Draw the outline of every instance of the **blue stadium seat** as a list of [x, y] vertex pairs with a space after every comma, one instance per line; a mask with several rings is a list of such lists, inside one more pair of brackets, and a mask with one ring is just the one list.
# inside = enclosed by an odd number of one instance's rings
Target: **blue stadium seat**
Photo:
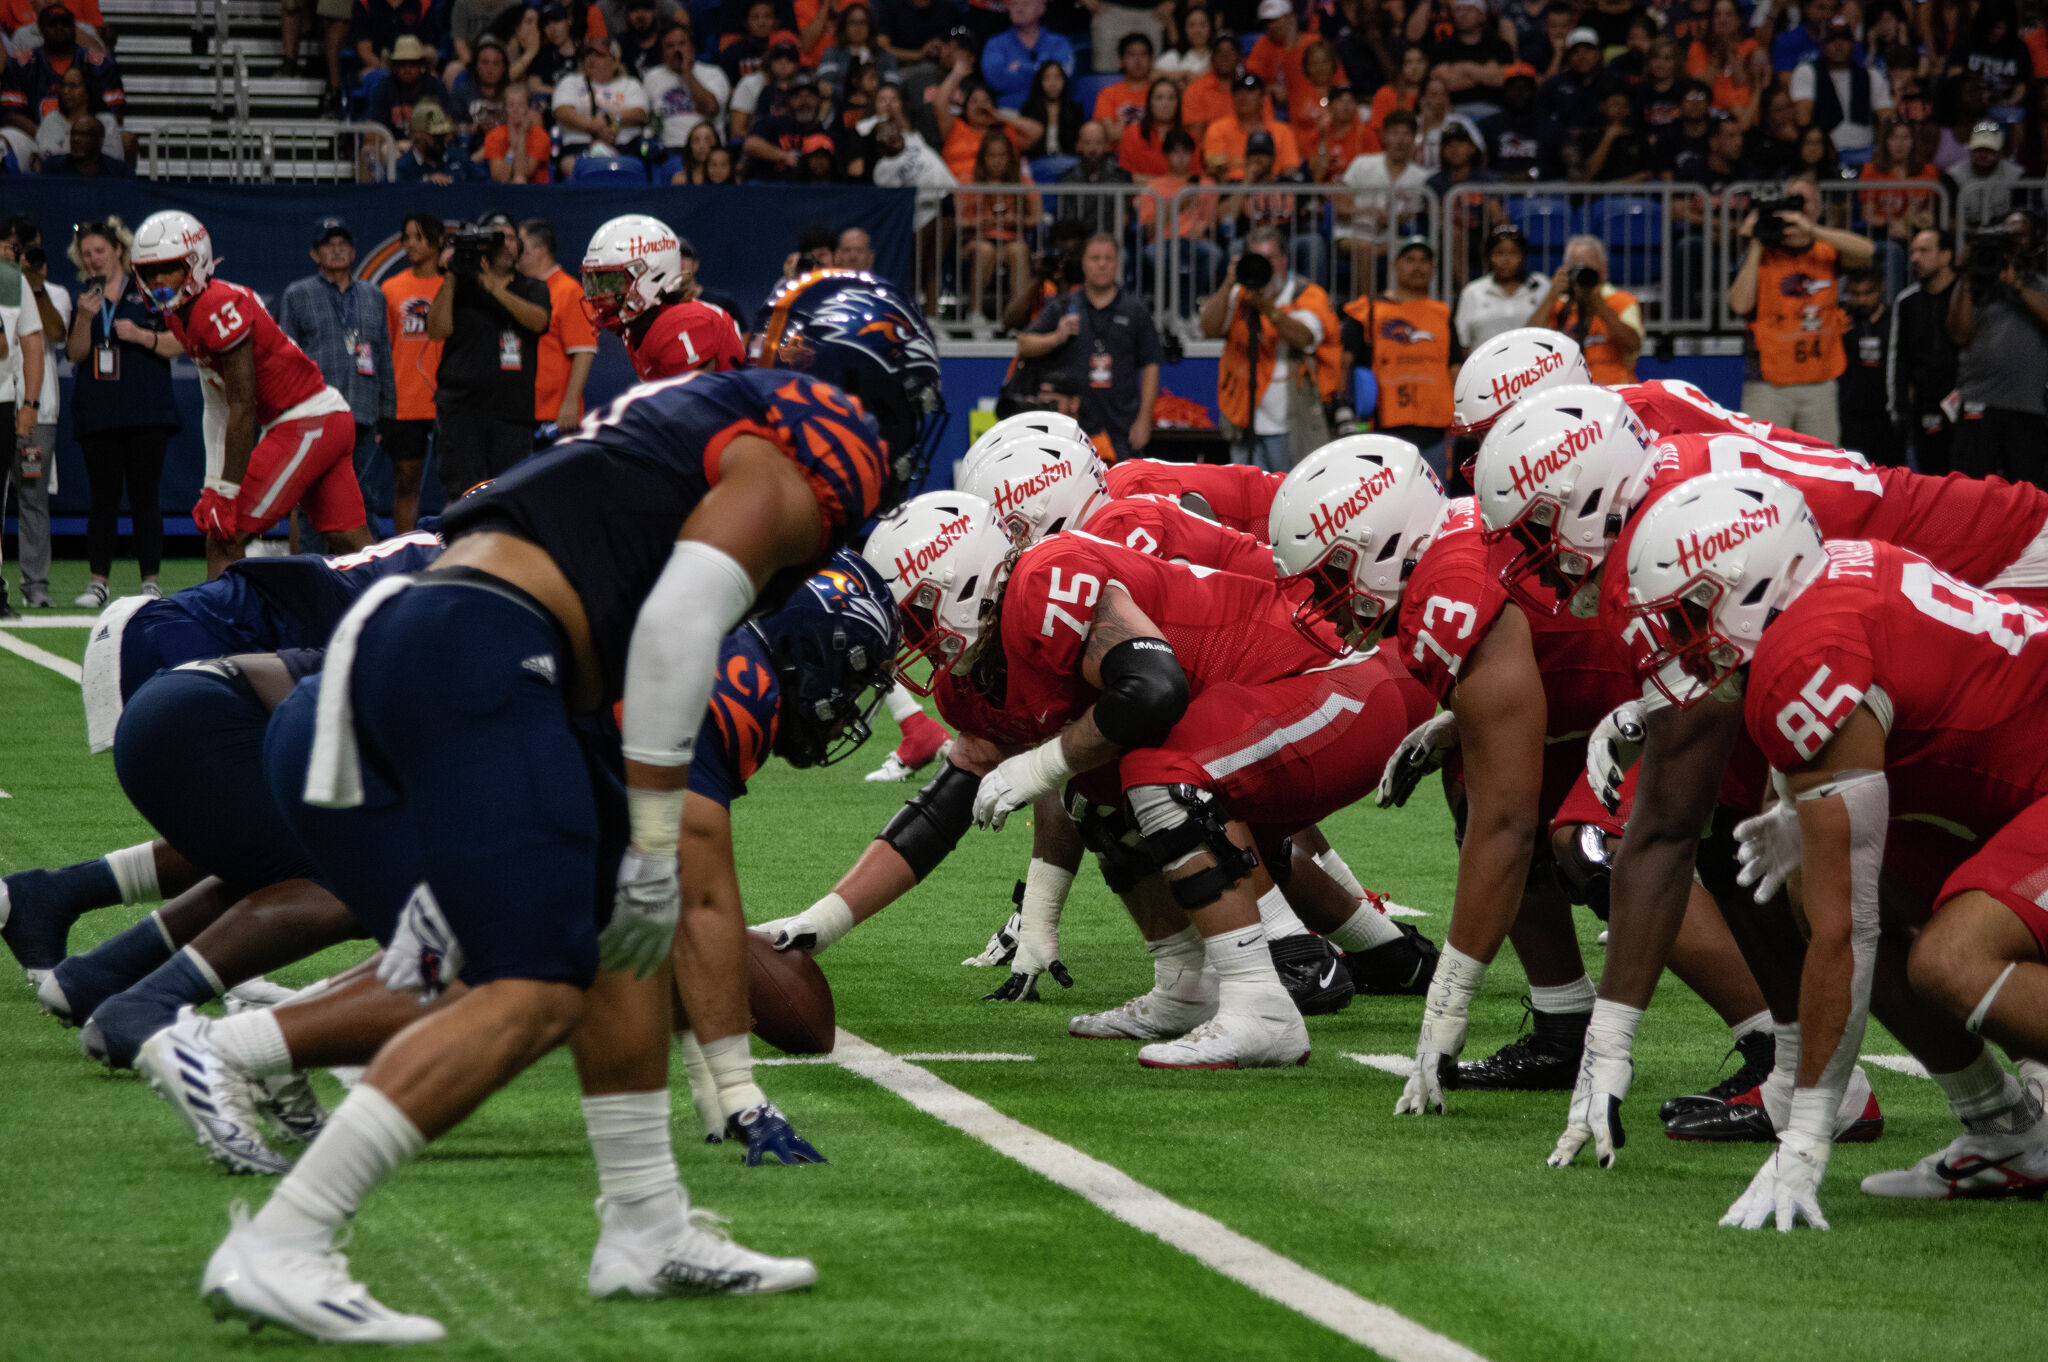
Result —
[[1610, 280], [1616, 285], [1637, 293], [1661, 294], [1663, 263], [1661, 252], [1664, 214], [1661, 200], [1652, 197], [1626, 195], [1594, 199], [1585, 210], [1585, 225], [1587, 232], [1600, 238], [1608, 248]]
[[673, 176], [684, 168], [682, 156], [678, 153], [669, 155], [665, 160], [651, 168], [649, 175], [652, 182], [656, 185], [665, 186], [669, 184]]
[[1565, 243], [1579, 228], [1569, 200], [1560, 196], [1531, 195], [1508, 197], [1505, 208], [1509, 221], [1522, 231], [1529, 243], [1531, 269], [1547, 274], [1555, 270], [1560, 262]]
[[649, 182], [646, 169], [641, 161], [595, 156], [585, 156], [577, 159], [571, 167], [571, 182], [579, 187], [645, 185]]
[[[1082, 111], [1084, 118], [1092, 118], [1096, 101], [1101, 91], [1119, 82], [1122, 78], [1121, 72], [1101, 74], [1090, 74], [1078, 76], [1073, 83], [1074, 98]], [[1077, 59], [1077, 70], [1086, 68]]]

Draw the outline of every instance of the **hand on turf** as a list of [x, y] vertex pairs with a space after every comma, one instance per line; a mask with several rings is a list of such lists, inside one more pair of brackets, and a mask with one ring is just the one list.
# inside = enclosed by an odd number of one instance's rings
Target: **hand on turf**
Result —
[[232, 541], [237, 537], [238, 515], [235, 502], [239, 494], [239, 485], [215, 480], [208, 482], [192, 512], [194, 523], [205, 537], [218, 541]]
[[727, 1137], [745, 1142], [744, 1166], [760, 1167], [767, 1156], [784, 1165], [828, 1162], [823, 1155], [797, 1133], [772, 1102], [764, 1102], [732, 1116], [727, 1123]]
[[[1018, 933], [1021, 922], [1021, 910], [1013, 912], [1002, 926], [991, 937], [980, 953], [961, 962], [964, 967], [981, 967], [1009, 965], [1015, 957], [1017, 952]], [[1021, 881], [1017, 885], [1016, 899], [1021, 901], [1023, 885]]]
[[680, 896], [677, 861], [674, 853], [648, 854], [630, 847], [620, 862], [612, 917], [599, 935], [599, 968], [609, 971], [630, 971], [638, 978], [648, 978], [668, 956], [679, 916]]
[[1416, 1073], [1408, 1079], [1393, 1114], [1443, 1114], [1447, 1107], [1441, 1080], [1442, 1061], [1453, 1060], [1462, 1051], [1467, 1027], [1467, 1014], [1464, 1006], [1444, 1006], [1445, 1002], [1466, 1000], [1437, 1000], [1433, 981], [1432, 995], [1426, 1002], [1416, 1050]]
[[1603, 1053], [1601, 1043], [1590, 1029], [1570, 1104], [1567, 1127], [1546, 1161], [1551, 1167], [1568, 1167], [1589, 1139], [1594, 1143], [1597, 1166], [1611, 1169], [1617, 1151], [1626, 1143], [1619, 1112], [1632, 1080], [1632, 1062], [1626, 1051], [1618, 1055]]
[[1003, 984], [983, 997], [984, 1001], [1039, 1001], [1038, 980], [1040, 975], [1049, 973], [1062, 987], [1072, 988], [1072, 976], [1058, 957], [1057, 939], [1033, 939], [1033, 934], [1026, 933], [1019, 936], [1011, 964], [1012, 972]]
[[1423, 776], [1441, 767], [1449, 753], [1457, 748], [1458, 742], [1454, 718], [1448, 711], [1421, 723], [1405, 737], [1388, 760], [1376, 791], [1376, 801], [1381, 809], [1403, 805]]
[[1770, 809], [1736, 825], [1735, 832], [1739, 865], [1737, 880], [1743, 886], [1754, 886], [1754, 900], [1760, 904], [1769, 903], [1803, 861], [1803, 840], [1795, 804], [1790, 800], [1781, 800]]
[[1645, 737], [1645, 708], [1640, 701], [1628, 701], [1616, 707], [1597, 724], [1588, 741], [1586, 767], [1591, 788], [1609, 813], [1618, 813], [1621, 806], [1621, 790], [1628, 772], [1640, 759]]
[[1832, 1144], [1791, 1129], [1780, 1136], [1780, 1143], [1746, 1189], [1718, 1224], [1752, 1231], [1773, 1223], [1781, 1233], [1790, 1233], [1801, 1219], [1815, 1229], [1826, 1230], [1830, 1228], [1818, 1204], [1817, 1191], [1826, 1169]]

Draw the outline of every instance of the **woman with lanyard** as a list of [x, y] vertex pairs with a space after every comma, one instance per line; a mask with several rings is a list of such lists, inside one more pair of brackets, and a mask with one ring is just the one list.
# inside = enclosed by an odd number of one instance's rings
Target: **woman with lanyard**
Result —
[[74, 604], [96, 609], [106, 604], [124, 486], [133, 522], [133, 547], [140, 571], [142, 595], [156, 596], [164, 530], [158, 490], [167, 443], [181, 425], [171, 387], [170, 362], [184, 351], [167, 331], [129, 267], [130, 232], [116, 216], [104, 220], [77, 225], [68, 254], [85, 285], [67, 337], [66, 353], [76, 370], [71, 423], [83, 450], [91, 492], [87, 537], [90, 583]]

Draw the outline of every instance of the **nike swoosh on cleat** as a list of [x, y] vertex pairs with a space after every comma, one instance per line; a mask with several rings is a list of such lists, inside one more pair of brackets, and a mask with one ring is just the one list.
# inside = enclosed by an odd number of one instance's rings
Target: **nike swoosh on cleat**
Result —
[[1332, 987], [1337, 976], [1339, 965], [1333, 961], [1318, 980], [1318, 988], [1325, 989]]

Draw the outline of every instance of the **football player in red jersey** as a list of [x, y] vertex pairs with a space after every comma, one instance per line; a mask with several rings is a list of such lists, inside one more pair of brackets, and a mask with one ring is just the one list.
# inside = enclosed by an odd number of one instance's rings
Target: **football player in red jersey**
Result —
[[[1527, 612], [1500, 587], [1498, 552], [1484, 541], [1469, 499], [1446, 504], [1432, 474], [1413, 457], [1331, 463], [1320, 453], [1291, 472], [1271, 511], [1276, 553], [1290, 578], [1309, 582], [1308, 607], [1331, 617], [1360, 644], [1397, 630], [1399, 657], [1448, 710], [1405, 738], [1379, 789], [1382, 804], [1402, 803], [1425, 771], [1459, 754], [1463, 769], [1446, 790], [1464, 815], [1452, 926], [1429, 993], [1417, 1047], [1417, 1071], [1396, 1108], [1402, 1114], [1444, 1110], [1444, 1087], [1551, 1089], [1568, 1087], [1577, 1071], [1593, 994], [1570, 921], [1569, 895], [1601, 909], [1606, 839], [1621, 829], [1584, 794], [1582, 737], [1601, 714], [1636, 690], [1624, 657], [1589, 618]], [[1511, 936], [1531, 983], [1535, 1031], [1483, 1062], [1449, 1067], [1462, 1045], [1469, 1005], [1501, 943]], [[1705, 908], [1680, 961], [1680, 973], [1736, 1027], [1764, 1010], [1725, 933], [1715, 934]], [[1610, 434], [1641, 453], [1641, 434], [1625, 426]]]
[[[2038, 703], [2048, 678], [2048, 613], [1968, 585], [1905, 549], [1868, 540], [1828, 542], [1797, 490], [1767, 474], [1743, 469], [1689, 480], [1645, 512], [1627, 553], [1631, 606], [1660, 668], [1698, 683], [1681, 701], [1692, 704], [1746, 677], [1743, 724], [1770, 764], [1780, 803], [1742, 826], [1744, 876], [1765, 897], [1802, 869], [1801, 901], [1811, 938], [1802, 969], [1799, 1008], [1803, 1034], [1796, 1087], [1776, 1151], [1721, 1222], [1725, 1225], [1828, 1228], [1817, 1201], [1839, 1103], [1873, 1009], [1944, 1090], [1966, 1133], [1912, 1167], [1864, 1179], [1866, 1194], [1913, 1198], [2038, 1195], [2048, 1183], [2048, 1131], [2037, 1103], [1981, 1043], [1980, 1029], [2024, 1056], [2044, 1057], [2039, 1016], [2021, 1014], [2041, 999], [2048, 921], [2035, 899], [2048, 859], [2039, 813], [2048, 794], [2048, 745], [2042, 742]], [[1929, 911], [1958, 914], [1919, 951], [1912, 938]]]
[[206, 408], [206, 478], [193, 518], [205, 537], [209, 581], [242, 556], [247, 544], [303, 503], [313, 527], [327, 537], [329, 552], [359, 550], [372, 541], [353, 465], [354, 420], [343, 396], [327, 385], [313, 362], [277, 327], [253, 290], [214, 278], [210, 235], [195, 217], [167, 210], [145, 220], [136, 233], [133, 257], [136, 273], [184, 349], [202, 371]]
[[[1597, 590], [1605, 632], [1629, 640], [1638, 679], [1649, 679], [1640, 631], [1629, 632], [1625, 574], [1602, 566], [1625, 562], [1626, 546], [1649, 504], [1695, 475], [1719, 469], [1749, 468], [1773, 474], [1799, 489], [1826, 534], [1882, 539], [1915, 550], [1962, 579], [2020, 590], [2020, 583], [2048, 584], [2042, 534], [2048, 515], [2048, 492], [1995, 479], [1939, 478], [1870, 465], [1853, 452], [1731, 434], [1677, 436], [1656, 445], [1647, 460], [1604, 458], [1585, 431], [1627, 409], [1624, 393], [1582, 386], [1553, 388], [1526, 399], [1490, 435], [1474, 471], [1481, 509], [1492, 533], [1513, 550], [1504, 570], [1506, 587], [1542, 611]], [[1642, 751], [1636, 799], [1615, 867], [1610, 937], [1585, 1083], [1625, 1081], [1629, 1035], [1659, 976], [1698, 864], [1717, 893], [1779, 1025], [1771, 1074], [1755, 1091], [1695, 1094], [1662, 1112], [1669, 1134], [1688, 1139], [1768, 1141], [1787, 1118], [1800, 1034], [1796, 1021], [1798, 941], [1780, 916], [1756, 914], [1728, 890], [1726, 856], [1733, 818], [1753, 813], [1761, 801], [1763, 761], [1742, 738], [1735, 705], [1720, 703], [1673, 711], [1653, 689], [1654, 701], [1631, 702], [1599, 723], [1588, 748], [1594, 790], [1613, 808], [1634, 748]], [[1845, 1120], [1871, 1115], [1856, 1078]], [[1610, 1085], [1577, 1106], [1599, 1111], [1620, 1095]], [[1700, 827], [1718, 823], [1702, 864]]]
[[604, 223], [591, 238], [583, 263], [584, 306], [593, 323], [616, 334], [625, 343], [639, 380], [646, 381], [698, 370], [717, 371], [738, 367], [745, 356], [736, 322], [720, 308], [695, 298], [682, 263], [687, 244], [657, 218], [633, 213]]
[[1117, 500], [1146, 494], [1177, 498], [1184, 508], [1262, 541], [1269, 541], [1267, 518], [1274, 496], [1283, 480], [1281, 476], [1249, 465], [1214, 465], [1137, 459], [1117, 461], [1106, 474], [1107, 493]]

